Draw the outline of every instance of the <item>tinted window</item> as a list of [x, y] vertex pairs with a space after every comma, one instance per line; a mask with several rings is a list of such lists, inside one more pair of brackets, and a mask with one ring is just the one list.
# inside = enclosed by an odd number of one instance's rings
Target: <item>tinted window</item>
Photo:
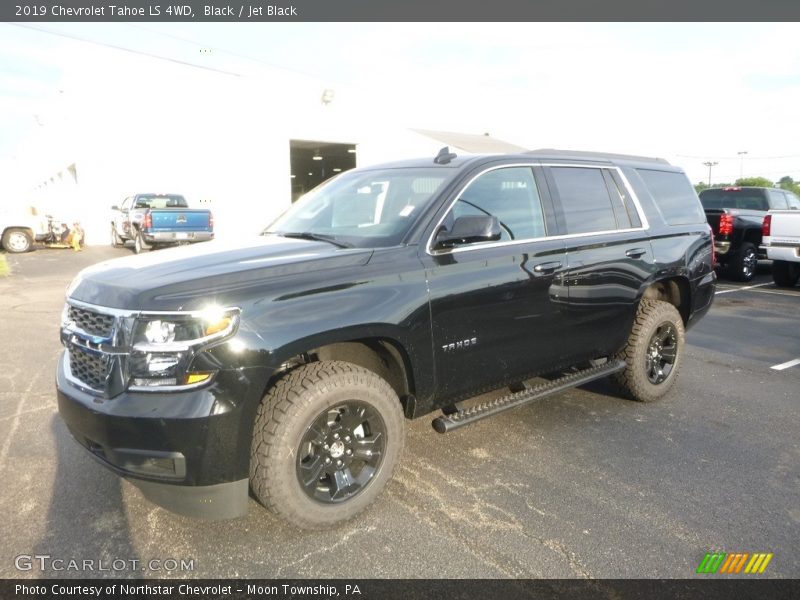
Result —
[[770, 198], [770, 208], [775, 209], [788, 209], [788, 205], [786, 197], [782, 191], [776, 190], [768, 190]]
[[697, 199], [697, 194], [684, 173], [643, 169], [636, 170], [644, 182], [666, 222], [670, 225], [705, 223], [706, 218], [701, 206]]
[[710, 189], [702, 191], [699, 195], [703, 208], [708, 209], [715, 209], [732, 208], [768, 211], [769, 207], [765, 194], [765, 190], [738, 188], [721, 188], [719, 189]]
[[492, 215], [497, 217], [501, 225], [501, 240], [538, 238], [545, 236], [544, 219], [539, 194], [531, 169], [527, 167], [510, 167], [490, 171], [481, 175], [462, 192], [445, 221], [445, 226], [450, 227], [456, 218], [466, 215]]
[[564, 167], [552, 167], [551, 172], [557, 189], [566, 223], [567, 234], [583, 233], [613, 230], [617, 228], [615, 216], [608, 190], [601, 170], [596, 168]]

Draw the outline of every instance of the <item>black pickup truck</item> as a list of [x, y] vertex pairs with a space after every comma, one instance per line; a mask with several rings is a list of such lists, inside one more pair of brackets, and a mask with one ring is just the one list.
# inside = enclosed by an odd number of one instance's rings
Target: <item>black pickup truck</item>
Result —
[[699, 196], [709, 223], [714, 233], [716, 256], [719, 264], [731, 278], [746, 282], [752, 280], [755, 276], [759, 258], [766, 259], [766, 252], [762, 245], [762, 231], [764, 218], [770, 209], [781, 209], [800, 208], [800, 200], [790, 191], [774, 188], [728, 186], [719, 188], [711, 188], [701, 191]]
[[[176, 249], [154, 261], [132, 255], [83, 270], [69, 287], [61, 327], [64, 350], [56, 381], [59, 411], [77, 441], [105, 466], [136, 483], [148, 498], [179, 513], [211, 518], [236, 517], [248, 510], [248, 493], [298, 527], [325, 527], [354, 516], [374, 500], [391, 476], [404, 444], [404, 419], [441, 411], [432, 424], [441, 433], [601, 377], [613, 376], [623, 395], [644, 402], [658, 400], [673, 386], [684, 357], [684, 332], [710, 308], [715, 291], [711, 233], [694, 189], [682, 171], [662, 160], [550, 150], [517, 155], [458, 157], [444, 149], [435, 157], [347, 171], [305, 195], [258, 237], [235, 245], [217, 242]], [[500, 399], [468, 407], [462, 402], [482, 391], [510, 386]]]

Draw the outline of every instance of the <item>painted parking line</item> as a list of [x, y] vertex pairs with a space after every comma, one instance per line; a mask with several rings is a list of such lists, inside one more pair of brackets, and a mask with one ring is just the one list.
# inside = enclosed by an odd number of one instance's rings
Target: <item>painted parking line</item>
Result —
[[800, 365], [800, 359], [794, 359], [789, 361], [770, 367], [771, 369], [779, 371], [798, 365]]
[[730, 288], [715, 292], [715, 294], [722, 294], [737, 291], [748, 290], [766, 286], [771, 285], [775, 285], [771, 282], [765, 282], [767, 283], [762, 283], [749, 286]]

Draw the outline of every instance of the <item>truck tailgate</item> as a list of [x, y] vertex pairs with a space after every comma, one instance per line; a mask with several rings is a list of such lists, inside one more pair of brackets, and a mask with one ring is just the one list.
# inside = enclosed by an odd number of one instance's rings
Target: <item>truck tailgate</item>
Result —
[[202, 209], [151, 209], [150, 212], [152, 223], [151, 232], [168, 231], [184, 232], [197, 231], [211, 231], [210, 216], [210, 211]]
[[800, 244], [800, 211], [795, 210], [777, 211], [772, 210], [769, 214], [771, 215], [771, 235], [772, 239], [779, 238], [784, 241], [793, 241]]

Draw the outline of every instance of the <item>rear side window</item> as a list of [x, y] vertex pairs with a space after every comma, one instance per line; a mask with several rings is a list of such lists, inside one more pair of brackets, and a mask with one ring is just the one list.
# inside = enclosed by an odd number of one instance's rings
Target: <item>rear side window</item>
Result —
[[601, 169], [577, 167], [551, 167], [550, 171], [557, 189], [565, 221], [567, 234], [587, 233], [614, 230], [618, 228], [615, 213], [603, 173]]
[[791, 192], [785, 192], [786, 196], [790, 209], [800, 209], [800, 199]]
[[644, 182], [666, 222], [670, 225], [679, 225], [705, 223], [706, 217], [698, 200], [696, 192], [686, 177], [683, 173], [645, 169], [637, 169], [638, 173]]

